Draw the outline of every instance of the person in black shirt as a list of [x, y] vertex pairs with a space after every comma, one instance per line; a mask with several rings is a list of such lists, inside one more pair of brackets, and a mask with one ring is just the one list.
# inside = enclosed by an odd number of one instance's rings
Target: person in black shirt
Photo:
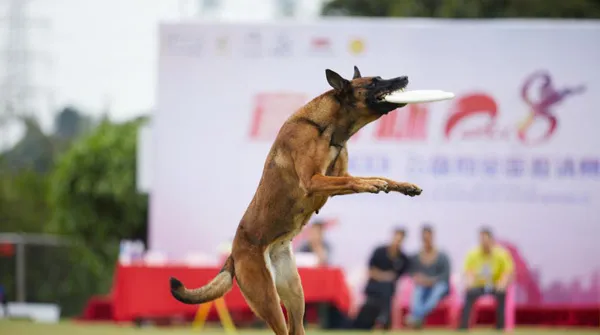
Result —
[[[397, 279], [409, 269], [409, 259], [402, 251], [402, 244], [406, 234], [405, 230], [401, 228], [394, 229], [392, 240], [390, 244], [377, 247], [374, 251], [369, 261], [369, 279], [365, 289], [366, 300], [359, 313], [353, 323], [353, 328], [360, 329], [372, 329], [375, 323], [385, 329], [391, 329], [391, 317], [392, 301], [395, 292]], [[377, 314], [376, 320], [367, 316]]]

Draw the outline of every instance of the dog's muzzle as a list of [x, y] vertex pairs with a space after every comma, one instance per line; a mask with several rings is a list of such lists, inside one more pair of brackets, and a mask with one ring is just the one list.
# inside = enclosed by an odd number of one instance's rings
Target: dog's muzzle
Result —
[[387, 80], [381, 80], [377, 82], [377, 86], [380, 87], [375, 95], [376, 100], [379, 102], [383, 102], [385, 97], [393, 92], [398, 91], [404, 91], [408, 83], [408, 77], [406, 76], [399, 77]]

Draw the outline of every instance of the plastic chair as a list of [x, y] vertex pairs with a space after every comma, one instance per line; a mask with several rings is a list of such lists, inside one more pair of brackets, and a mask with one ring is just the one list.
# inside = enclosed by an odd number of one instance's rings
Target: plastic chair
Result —
[[408, 276], [404, 276], [398, 281], [399, 289], [396, 293], [394, 299], [393, 303], [392, 316], [392, 329], [399, 329], [403, 328], [404, 308], [409, 309], [411, 300], [412, 294], [414, 290], [414, 283], [412, 279]]
[[440, 301], [437, 308], [446, 308], [447, 314], [446, 318], [448, 327], [454, 329], [456, 326], [456, 321], [459, 318], [461, 310], [461, 298], [459, 290], [459, 274], [453, 274], [450, 279], [450, 286], [448, 295]]
[[[505, 327], [504, 332], [511, 332], [515, 329], [516, 302], [515, 297], [516, 289], [514, 284], [510, 284], [507, 288], [506, 292], [505, 309]], [[476, 314], [483, 308], [496, 308], [496, 301], [494, 297], [490, 295], [486, 295], [481, 297], [474, 303], [471, 314], [469, 320], [469, 326], [472, 327], [476, 319], [473, 317], [478, 315]]]
[[[414, 281], [409, 277], [405, 277], [400, 280], [400, 286], [395, 298], [394, 309], [392, 324], [394, 329], [400, 329], [404, 327], [403, 321], [404, 315], [404, 309], [410, 310], [410, 307], [412, 296], [414, 289]], [[450, 285], [449, 292], [438, 304], [435, 309], [445, 309], [446, 313], [447, 313], [448, 327], [454, 327], [460, 312], [460, 297], [457, 288], [457, 275], [452, 275], [450, 279]]]

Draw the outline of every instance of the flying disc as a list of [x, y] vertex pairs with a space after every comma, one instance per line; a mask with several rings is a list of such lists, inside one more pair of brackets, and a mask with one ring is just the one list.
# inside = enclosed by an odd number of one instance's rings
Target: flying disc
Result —
[[417, 103], [432, 102], [446, 100], [451, 99], [455, 97], [454, 93], [444, 91], [440, 90], [421, 90], [405, 91], [399, 90], [391, 93], [385, 96], [384, 99], [385, 101], [393, 103]]

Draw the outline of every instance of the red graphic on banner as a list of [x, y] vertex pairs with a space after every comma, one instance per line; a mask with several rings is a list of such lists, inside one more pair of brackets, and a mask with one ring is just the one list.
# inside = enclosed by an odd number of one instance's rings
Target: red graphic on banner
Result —
[[312, 39], [311, 44], [313, 48], [318, 49], [324, 49], [329, 48], [331, 43], [329, 39], [327, 38], [321, 37], [316, 38]]
[[310, 52], [318, 54], [330, 54], [332, 51], [332, 43], [330, 39], [326, 37], [316, 37], [311, 39], [310, 44]]
[[255, 140], [271, 140], [275, 138], [280, 128], [290, 115], [294, 113], [299, 108], [304, 105], [307, 100], [305, 94], [293, 93], [264, 93], [256, 95], [255, 102], [255, 107], [251, 122], [251, 127], [249, 137]]
[[505, 130], [499, 130], [497, 126], [497, 120], [499, 113], [496, 101], [489, 95], [482, 93], [474, 93], [458, 98], [453, 107], [451, 116], [448, 119], [444, 131], [446, 138], [450, 138], [459, 123], [476, 116], [486, 118], [486, 124], [473, 129], [461, 131], [461, 139], [475, 139], [479, 138], [494, 139], [504, 139], [508, 138], [508, 132]]
[[[558, 125], [558, 118], [552, 114], [551, 107], [559, 103], [568, 96], [583, 92], [586, 88], [582, 86], [558, 90], [554, 88], [551, 77], [547, 72], [541, 71], [529, 75], [521, 90], [521, 96], [523, 100], [529, 107], [530, 111], [525, 119], [515, 128], [499, 129], [496, 122], [499, 115], [497, 103], [491, 96], [483, 93], [472, 93], [457, 100], [452, 111], [451, 115], [447, 121], [444, 131], [446, 138], [450, 139], [452, 135], [458, 131], [457, 126], [474, 117], [487, 117], [487, 123], [475, 129], [460, 132], [460, 138], [465, 139], [481, 138], [486, 139], [506, 139], [516, 131], [517, 138], [524, 144], [534, 144], [546, 141], [555, 133]], [[536, 120], [540, 120], [546, 123], [546, 130], [542, 135], [535, 138], [530, 134], [530, 130]], [[540, 83], [536, 91], [533, 83]], [[533, 98], [532, 91], [537, 92], [537, 97]]]
[[[307, 95], [296, 93], [261, 93], [255, 97], [255, 107], [252, 115], [249, 135], [250, 139], [260, 141], [271, 141], [275, 139], [280, 128], [289, 116], [305, 104], [307, 100]], [[372, 135], [375, 140], [388, 141], [426, 141], [428, 134], [427, 130], [429, 115], [429, 109], [424, 105], [410, 105], [383, 116], [375, 122], [375, 128]], [[352, 136], [350, 140], [352, 142], [364, 137], [362, 130]]]
[[377, 140], [427, 140], [428, 108], [423, 105], [410, 105], [381, 117], [377, 122], [376, 130], [374, 135]]

